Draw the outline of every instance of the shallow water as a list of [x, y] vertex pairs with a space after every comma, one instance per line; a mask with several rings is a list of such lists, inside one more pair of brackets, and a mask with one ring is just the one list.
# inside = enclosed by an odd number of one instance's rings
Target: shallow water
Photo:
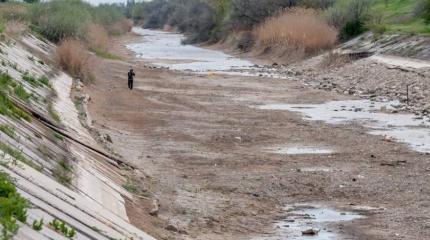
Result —
[[273, 110], [285, 110], [302, 113], [305, 119], [311, 120], [322, 121], [332, 124], [344, 124], [352, 122], [358, 123], [370, 129], [369, 133], [377, 135], [382, 135], [394, 140], [408, 144], [413, 149], [419, 152], [430, 153], [430, 124], [429, 119], [417, 119], [415, 115], [411, 114], [388, 113], [380, 110], [388, 111], [395, 108], [399, 103], [395, 101], [391, 102], [372, 102], [368, 100], [349, 100], [347, 101], [333, 101], [320, 104], [272, 104], [259, 106], [258, 109]]
[[[273, 225], [276, 230], [275, 234], [271, 234], [267, 237], [263, 236], [256, 239], [267, 240], [289, 239], [296, 240], [325, 240], [346, 239], [350, 239], [336, 231], [335, 224], [363, 218], [361, 215], [350, 212], [342, 212], [329, 208], [317, 205], [304, 205], [298, 204], [285, 207], [286, 217]], [[302, 232], [309, 229], [314, 229], [318, 231], [318, 234], [311, 236], [302, 234]]]
[[154, 65], [162, 67], [168, 67], [175, 70], [187, 70], [200, 72], [213, 71], [224, 71], [236, 69], [244, 69], [252, 67], [254, 65], [252, 62], [231, 56], [218, 51], [202, 48], [191, 45], [182, 45], [183, 36], [182, 34], [138, 28], [134, 28], [133, 31], [138, 34], [143, 36], [143, 42], [130, 44], [126, 47], [135, 52], [138, 57], [150, 60]]

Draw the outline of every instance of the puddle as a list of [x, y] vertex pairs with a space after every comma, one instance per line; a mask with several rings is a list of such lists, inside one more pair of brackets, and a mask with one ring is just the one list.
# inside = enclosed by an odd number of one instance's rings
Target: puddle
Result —
[[[280, 221], [276, 222], [274, 225], [276, 232], [270, 236], [266, 236], [257, 238], [263, 240], [287, 239], [298, 240], [322, 240], [351, 239], [347, 238], [335, 230], [339, 229], [334, 225], [363, 218], [365, 216], [350, 212], [341, 212], [334, 209], [316, 205], [309, 205], [299, 204], [285, 207], [286, 217]], [[318, 233], [314, 235], [304, 235], [302, 232], [310, 229], [316, 230]]]
[[417, 119], [415, 115], [411, 114], [387, 113], [383, 111], [394, 110], [399, 103], [395, 101], [389, 102], [372, 102], [368, 100], [351, 100], [347, 101], [333, 101], [322, 104], [272, 104], [259, 106], [258, 109], [275, 110], [285, 110], [303, 113], [305, 119], [311, 120], [322, 121], [332, 124], [346, 124], [352, 122], [358, 123], [370, 129], [369, 134], [383, 135], [409, 145], [413, 149], [419, 152], [430, 153], [430, 123], [428, 118], [424, 119]]
[[284, 147], [272, 148], [268, 149], [270, 152], [279, 154], [294, 155], [316, 154], [330, 154], [334, 152], [332, 149], [316, 147], [300, 146], [292, 146], [290, 147]]

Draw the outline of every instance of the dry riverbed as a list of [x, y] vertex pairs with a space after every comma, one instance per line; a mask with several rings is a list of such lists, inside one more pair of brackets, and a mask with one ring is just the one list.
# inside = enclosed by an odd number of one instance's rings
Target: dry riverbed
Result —
[[[120, 56], [123, 61], [101, 60], [96, 69], [96, 80], [77, 94], [89, 94], [88, 110], [92, 120], [92, 127], [111, 139], [105, 144], [139, 169], [132, 172], [131, 184], [136, 185], [141, 200], [128, 203], [127, 212], [131, 221], [159, 239], [424, 239], [430, 236], [430, 186], [430, 158], [427, 153], [414, 151], [411, 145], [396, 142], [395, 138], [369, 134], [369, 126], [353, 121], [334, 123], [321, 119], [305, 119], [301, 112], [267, 107], [274, 104], [319, 104], [331, 101], [349, 100], [354, 97], [342, 95], [334, 91], [325, 91], [288, 79], [218, 73], [207, 69], [199, 73], [154, 67], [155, 60], [137, 58], [125, 45], [142, 41], [142, 36], [130, 35], [115, 40], [112, 44], [112, 52]], [[136, 70], [135, 91], [128, 90], [125, 77], [130, 66]], [[319, 231], [317, 237], [302, 236], [302, 231]], [[152, 212], [154, 198], [160, 202], [158, 214]], [[197, 60], [181, 59], [174, 63], [190, 64]]]

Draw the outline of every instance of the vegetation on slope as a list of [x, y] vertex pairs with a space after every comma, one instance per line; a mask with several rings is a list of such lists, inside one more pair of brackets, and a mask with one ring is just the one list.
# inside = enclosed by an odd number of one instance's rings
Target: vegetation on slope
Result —
[[299, 7], [314, 9], [324, 16], [327, 22], [339, 30], [338, 40], [346, 40], [359, 34], [369, 29], [381, 32], [389, 31], [413, 33], [428, 33], [430, 17], [430, 0], [301, 0], [269, 0], [265, 1], [253, 0], [155, 0], [136, 4], [128, 12], [133, 19], [144, 22], [144, 27], [151, 28], [162, 28], [166, 26], [174, 27], [187, 34], [189, 42], [210, 41], [217, 41], [226, 37], [232, 33], [240, 31], [250, 31], [281, 11], [285, 11]]
[[30, 5], [28, 8], [28, 14], [32, 29], [48, 39], [59, 44], [57, 51], [57, 60], [60, 66], [75, 77], [88, 81], [92, 81], [91, 66], [88, 60], [90, 56], [87, 50], [91, 50], [95, 54], [100, 57], [112, 59], [118, 59], [113, 54], [109, 53], [108, 49], [109, 37], [123, 34], [131, 30], [132, 22], [125, 17], [123, 6], [103, 4], [98, 6], [91, 5], [81, 0], [54, 0], [52, 1], [42, 2]]
[[9, 240], [15, 235], [19, 228], [17, 221], [25, 223], [27, 218], [27, 210], [28, 204], [26, 200], [17, 192], [16, 188], [7, 174], [0, 172], [0, 216], [1, 232], [0, 239], [5, 240]]

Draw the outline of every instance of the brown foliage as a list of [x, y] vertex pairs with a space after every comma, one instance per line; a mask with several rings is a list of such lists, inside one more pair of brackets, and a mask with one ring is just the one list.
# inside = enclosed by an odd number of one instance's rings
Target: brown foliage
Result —
[[264, 48], [273, 47], [280, 47], [286, 49], [301, 49], [307, 53], [313, 52], [322, 49], [333, 47], [337, 40], [337, 30], [329, 25], [315, 10], [308, 9], [296, 8], [297, 9], [286, 10], [275, 16], [268, 19], [254, 30], [256, 38], [257, 45]]
[[68, 38], [70, 39], [65, 39], [61, 42], [57, 48], [56, 52], [56, 56], [58, 64], [66, 71], [75, 77], [78, 77], [84, 80], [90, 80], [90, 67], [88, 66], [89, 62], [88, 60], [90, 56], [87, 50], [82, 42], [78, 40]]
[[87, 33], [85, 39], [89, 47], [95, 49], [101, 49], [105, 50], [108, 48], [109, 38], [108, 33], [104, 27], [100, 25], [94, 24], [90, 24], [87, 29]]
[[131, 20], [124, 18], [123, 19], [107, 27], [109, 34], [114, 35], [121, 35], [131, 31], [132, 27], [133, 27], [133, 23]]

